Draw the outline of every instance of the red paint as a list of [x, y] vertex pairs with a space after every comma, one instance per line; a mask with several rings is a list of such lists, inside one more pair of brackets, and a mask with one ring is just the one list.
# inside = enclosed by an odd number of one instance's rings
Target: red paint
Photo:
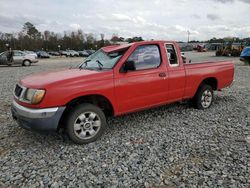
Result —
[[[33, 108], [44, 108], [60, 106], [64, 106], [72, 100], [78, 97], [89, 95], [101, 95], [107, 98], [113, 106], [115, 115], [119, 115], [177, 101], [192, 98], [195, 94], [200, 84], [207, 78], [215, 78], [218, 83], [218, 90], [228, 86], [232, 83], [234, 75], [234, 66], [232, 62], [225, 61], [217, 62], [211, 62], [195, 64], [183, 64], [180, 51], [176, 42], [152, 41], [147, 42], [139, 42], [128, 45], [114, 46], [102, 48], [106, 52], [113, 52], [130, 47], [112, 70], [98, 71], [81, 70], [77, 69], [71, 69], [60, 71], [37, 74], [29, 76], [19, 82], [26, 87], [35, 88], [41, 88], [46, 89], [46, 94], [42, 102], [37, 105], [30, 105], [18, 101], [21, 105]], [[128, 73], [120, 73], [119, 70], [132, 52], [139, 46], [147, 44], [155, 44], [159, 46], [161, 57], [161, 64], [158, 68], [145, 70], [126, 72]], [[175, 45], [179, 60], [179, 67], [170, 67], [164, 43], [171, 43]], [[159, 77], [161, 73], [165, 73], [167, 77]]]

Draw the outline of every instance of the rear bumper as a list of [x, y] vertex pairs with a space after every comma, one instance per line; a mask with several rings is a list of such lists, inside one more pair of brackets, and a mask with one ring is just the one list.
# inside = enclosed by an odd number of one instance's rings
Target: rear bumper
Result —
[[15, 119], [21, 127], [28, 130], [32, 130], [40, 132], [48, 132], [55, 131], [57, 130], [60, 119], [65, 109], [65, 107], [60, 107], [41, 109], [32, 109], [24, 107], [13, 101], [11, 109], [13, 119]]

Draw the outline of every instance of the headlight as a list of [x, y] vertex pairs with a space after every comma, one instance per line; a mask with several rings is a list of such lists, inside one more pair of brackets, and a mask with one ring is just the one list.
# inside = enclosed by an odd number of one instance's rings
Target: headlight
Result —
[[37, 104], [41, 102], [45, 94], [45, 90], [39, 89], [27, 89], [26, 93], [25, 91], [24, 100], [25, 100], [31, 103], [32, 104]]

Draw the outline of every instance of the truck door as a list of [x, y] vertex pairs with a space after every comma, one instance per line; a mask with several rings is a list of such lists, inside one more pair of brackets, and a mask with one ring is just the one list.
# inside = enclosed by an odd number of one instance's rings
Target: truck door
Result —
[[121, 113], [138, 110], [147, 107], [162, 103], [166, 101], [167, 91], [167, 70], [162, 60], [160, 51], [160, 47], [156, 44], [139, 45], [135, 49], [130, 55], [126, 61], [133, 61], [135, 66], [135, 70], [126, 72], [127, 73], [120, 72], [115, 78], [115, 92], [117, 103], [119, 113]]
[[185, 87], [186, 77], [185, 70], [183, 64], [182, 59], [180, 59], [181, 56], [178, 52], [174, 44], [172, 43], [167, 43], [165, 44], [166, 54], [168, 61], [167, 65], [168, 67], [168, 82], [169, 86], [168, 101], [176, 101], [180, 100], [184, 97]]

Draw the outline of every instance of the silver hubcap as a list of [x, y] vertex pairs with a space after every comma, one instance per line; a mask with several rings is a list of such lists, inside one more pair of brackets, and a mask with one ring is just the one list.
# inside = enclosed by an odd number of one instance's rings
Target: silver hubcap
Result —
[[100, 118], [96, 113], [92, 112], [85, 112], [81, 114], [76, 118], [76, 119], [74, 123], [74, 131], [77, 137], [81, 139], [89, 139], [95, 136], [99, 131], [101, 126], [101, 122]]
[[202, 95], [201, 102], [202, 106], [205, 108], [207, 108], [211, 105], [212, 101], [212, 94], [210, 90], [205, 90]]

